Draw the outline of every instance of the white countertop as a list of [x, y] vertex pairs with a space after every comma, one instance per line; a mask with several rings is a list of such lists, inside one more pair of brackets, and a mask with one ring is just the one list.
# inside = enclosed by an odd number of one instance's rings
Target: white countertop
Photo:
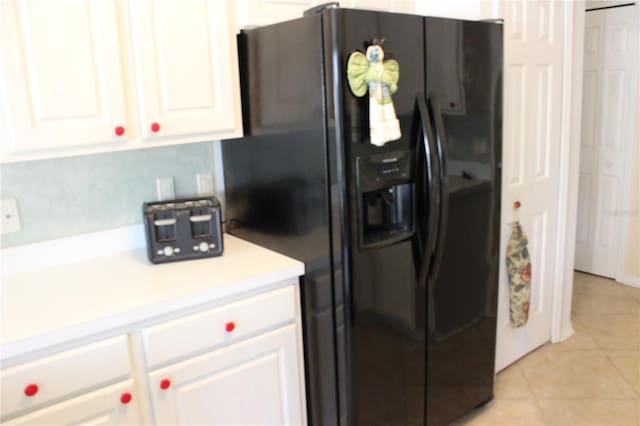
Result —
[[304, 274], [303, 263], [229, 235], [224, 234], [224, 253], [221, 257], [156, 265], [150, 264], [146, 257], [146, 249], [142, 248], [55, 267], [50, 267], [3, 277], [1, 285], [0, 318], [0, 359], [5, 360], [49, 346], [63, 343], [208, 302], [225, 299]]

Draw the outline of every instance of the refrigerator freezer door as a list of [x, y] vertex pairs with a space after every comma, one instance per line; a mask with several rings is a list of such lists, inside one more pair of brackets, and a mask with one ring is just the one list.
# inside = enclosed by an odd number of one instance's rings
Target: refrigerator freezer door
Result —
[[[342, 9], [325, 12], [325, 52], [332, 52], [328, 77], [329, 125], [334, 124], [337, 142], [344, 159], [346, 194], [345, 211], [348, 227], [348, 267], [346, 331], [347, 351], [346, 367], [348, 398], [340, 401], [342, 422], [354, 426], [424, 424], [425, 349], [424, 330], [426, 316], [424, 286], [419, 283], [418, 274], [423, 261], [415, 230], [428, 228], [425, 217], [415, 215], [418, 210], [424, 215], [425, 207], [417, 209], [417, 204], [426, 201], [418, 195], [416, 170], [425, 170], [418, 163], [419, 147], [423, 143], [418, 131], [420, 119], [416, 106], [416, 95], [425, 92], [423, 18], [418, 16]], [[356, 49], [365, 52], [374, 39], [383, 40], [384, 58], [396, 60], [400, 68], [397, 91], [391, 95], [400, 124], [401, 138], [379, 147], [370, 143], [369, 98], [356, 96], [350, 91], [346, 74], [347, 59]]]

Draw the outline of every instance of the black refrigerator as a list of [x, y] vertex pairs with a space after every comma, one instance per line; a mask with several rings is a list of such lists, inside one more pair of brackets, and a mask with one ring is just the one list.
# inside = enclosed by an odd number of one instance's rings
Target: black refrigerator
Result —
[[[301, 285], [308, 418], [311, 426], [446, 425], [493, 398], [498, 269], [501, 176], [502, 24], [456, 20], [331, 7], [307, 11], [300, 19], [243, 31], [238, 36], [243, 116], [245, 138], [222, 142], [226, 199], [226, 231], [305, 262], [306, 272]], [[385, 59], [393, 59], [400, 66], [396, 92], [391, 95], [402, 136], [379, 147], [371, 143], [369, 96], [356, 96], [347, 81], [347, 61], [354, 51], [366, 52], [373, 43], [383, 46]]]

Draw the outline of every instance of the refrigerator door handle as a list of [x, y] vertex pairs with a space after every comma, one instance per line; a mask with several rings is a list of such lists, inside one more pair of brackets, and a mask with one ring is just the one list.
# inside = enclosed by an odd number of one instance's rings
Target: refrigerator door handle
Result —
[[[436, 246], [436, 241], [437, 225], [439, 221], [440, 203], [440, 195], [438, 173], [438, 166], [435, 160], [437, 155], [431, 120], [427, 103], [424, 94], [419, 94], [416, 98], [416, 105], [419, 116], [419, 137], [421, 141], [424, 152], [424, 158], [418, 158], [418, 161], [424, 161], [425, 166], [426, 182], [428, 194], [428, 205], [426, 223], [426, 239], [423, 246], [419, 250], [422, 261], [418, 272], [419, 282], [422, 286], [426, 286], [428, 276]], [[422, 233], [418, 232], [418, 247], [423, 242], [419, 239]], [[418, 224], [423, 223], [423, 221], [417, 220]]]
[[444, 240], [446, 236], [448, 220], [448, 197], [446, 193], [446, 175], [446, 167], [447, 157], [446, 148], [447, 144], [441, 110], [437, 98], [433, 93], [429, 93], [428, 102], [435, 126], [435, 138], [437, 145], [437, 151], [439, 175], [438, 183], [439, 195], [439, 209], [437, 229], [437, 237], [434, 252], [434, 257], [432, 267], [430, 271], [431, 280], [436, 281], [442, 261]]

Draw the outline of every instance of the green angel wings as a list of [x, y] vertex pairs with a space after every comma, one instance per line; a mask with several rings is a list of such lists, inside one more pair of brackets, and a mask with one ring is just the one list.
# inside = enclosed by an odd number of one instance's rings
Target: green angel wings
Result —
[[347, 65], [347, 77], [350, 89], [355, 96], [359, 97], [364, 96], [369, 88], [370, 83], [380, 83], [384, 84], [388, 87], [390, 94], [396, 93], [399, 77], [399, 65], [397, 61], [392, 59], [384, 60], [381, 65], [380, 62], [370, 62], [363, 52], [355, 51], [349, 57]]

